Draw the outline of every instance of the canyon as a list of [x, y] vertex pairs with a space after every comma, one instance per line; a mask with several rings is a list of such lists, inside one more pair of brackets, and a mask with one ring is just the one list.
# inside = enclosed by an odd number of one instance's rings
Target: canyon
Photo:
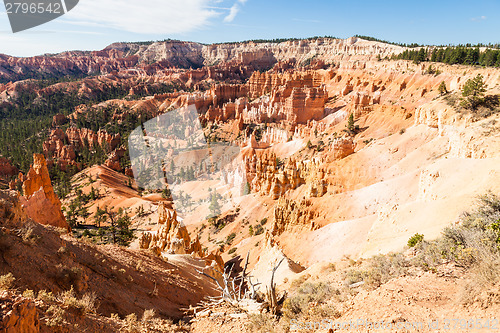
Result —
[[[17, 219], [10, 217], [6, 225], [11, 232], [28, 220], [37, 222], [35, 230], [55, 244], [61, 243], [84, 256], [70, 259], [86, 272], [79, 293], [95, 289], [103, 305], [100, 313], [108, 317], [115, 309], [121, 316], [153, 305], [155, 295], [140, 294], [141, 305], [135, 305], [113, 292], [114, 299], [104, 297], [94, 270], [117, 277], [107, 287], [131, 289], [137, 280], [142, 288], [157, 288], [156, 281], [163, 281], [160, 292], [175, 295], [164, 302], [161, 317], [182, 318], [181, 308], [193, 310], [202, 298], [217, 294], [217, 283], [223, 283], [232, 274], [248, 273], [266, 288], [277, 282], [278, 291], [296, 291], [293, 281], [315, 283], [324, 275], [334, 287], [344, 291], [346, 274], [378, 256], [403, 253], [404, 259], [417, 256], [407, 244], [410, 237], [419, 234], [428, 242], [441, 238], [445, 229], [459, 225], [465, 211], [473, 211], [479, 195], [500, 193], [500, 139], [498, 103], [472, 111], [459, 104], [465, 84], [480, 75], [484, 81], [485, 95], [494, 101], [500, 94], [500, 69], [391, 59], [409, 48], [355, 37], [346, 39], [316, 38], [279, 42], [249, 42], [207, 45], [171, 40], [141, 44], [115, 43], [98, 52], [77, 51], [23, 59], [0, 55], [0, 106], [16, 106], [29, 91], [37, 103], [49, 102], [60, 94], [87, 101], [47, 116], [47, 126], [40, 134], [40, 147], [29, 170], [22, 170], [2, 151], [0, 174], [10, 192], [2, 204], [15, 207]], [[445, 266], [413, 275], [401, 275], [371, 291], [357, 291], [359, 281], [348, 284], [346, 298], [354, 302], [365, 300], [374, 307], [378, 296], [389, 310], [392, 287], [431, 283], [456, 291], [452, 282], [440, 280], [443, 275], [462, 283], [462, 268]], [[113, 219], [97, 226], [97, 217], [103, 208], [111, 210], [110, 217], [127, 215], [135, 237], [126, 248], [111, 243], [105, 231], [116, 227]], [[144, 146], [154, 152], [140, 157], [150, 165], [149, 181], [163, 186], [150, 188], [140, 179], [130, 136], [134, 129], [144, 134]], [[337, 300], [340, 318], [355, 318], [356, 314], [378, 315], [367, 306]], [[132, 278], [88, 266], [91, 257], [112, 261]], [[32, 321], [34, 304], [7, 291], [0, 297], [15, 299], [16, 311], [26, 311], [25, 318]], [[202, 315], [194, 311], [191, 330], [203, 332], [202, 325], [219, 325], [214, 314]], [[412, 312], [412, 318], [434, 319], [437, 305], [427, 301], [424, 316]], [[140, 258], [153, 272], [154, 278], [144, 277], [150, 271], [132, 268]], [[29, 280], [25, 287], [41, 289], [39, 282]], [[233, 324], [223, 323], [215, 329], [231, 331]], [[64, 175], [69, 175], [67, 193], [62, 191]], [[453, 300], [445, 299], [447, 312], [452, 313]], [[75, 216], [68, 213], [77, 206], [84, 211]], [[55, 234], [51, 227], [66, 229], [63, 235]], [[186, 111], [195, 110], [198, 120], [188, 117]], [[398, 307], [404, 313], [404, 300], [398, 299]], [[482, 311], [472, 307], [468, 309], [478, 316]], [[15, 244], [15, 235], [9, 234], [9, 243]], [[499, 308], [494, 301], [486, 311]], [[30, 245], [20, 242], [19, 251]], [[61, 256], [48, 250], [46, 256]], [[26, 273], [16, 270], [16, 279]]]

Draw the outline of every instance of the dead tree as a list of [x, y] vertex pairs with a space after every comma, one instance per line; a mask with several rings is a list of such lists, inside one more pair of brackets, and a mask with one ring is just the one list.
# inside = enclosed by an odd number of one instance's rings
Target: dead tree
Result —
[[248, 252], [242, 274], [236, 277], [232, 277], [234, 264], [229, 266], [222, 272], [215, 270], [216, 273], [220, 275], [220, 280], [202, 271], [197, 270], [198, 273], [203, 275], [214, 281], [218, 289], [221, 293], [221, 295], [217, 297], [208, 297], [209, 302], [203, 301], [202, 306], [209, 307], [225, 302], [235, 307], [239, 307], [239, 302], [244, 299], [256, 299], [257, 291], [256, 287], [261, 283], [253, 283], [250, 275], [248, 275], [247, 270], [249, 258], [249, 252]]
[[223, 272], [216, 270], [214, 271], [221, 276], [216, 278], [202, 271], [196, 271], [214, 281], [217, 287], [220, 292], [220, 296], [214, 297], [209, 297], [200, 303], [200, 308], [205, 309], [211, 308], [225, 303], [247, 312], [261, 312], [267, 306], [273, 315], [278, 315], [282, 305], [286, 296], [286, 291], [278, 297], [274, 280], [276, 272], [285, 258], [283, 258], [273, 266], [272, 271], [270, 284], [266, 289], [265, 295], [260, 294], [258, 289], [260, 284], [252, 281], [252, 276], [248, 274], [247, 270], [249, 261], [249, 256], [250, 252], [248, 252], [246, 258], [244, 267], [240, 275], [233, 277], [233, 273], [234, 263], [226, 267]]
[[285, 293], [278, 299], [276, 291], [276, 285], [274, 282], [274, 277], [277, 270], [285, 258], [283, 258], [273, 267], [272, 272], [271, 279], [269, 287], [266, 287], [266, 301], [268, 302], [271, 312], [275, 315], [277, 315], [280, 309], [282, 302], [283, 301], [285, 297]]

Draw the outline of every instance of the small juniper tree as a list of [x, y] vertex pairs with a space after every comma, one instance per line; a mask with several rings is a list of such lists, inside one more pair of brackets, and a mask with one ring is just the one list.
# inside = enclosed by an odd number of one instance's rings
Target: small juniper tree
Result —
[[448, 92], [446, 86], [445, 82], [443, 81], [442, 81], [439, 86], [438, 89], [438, 93], [439, 91], [440, 95], [442, 95], [446, 94]]

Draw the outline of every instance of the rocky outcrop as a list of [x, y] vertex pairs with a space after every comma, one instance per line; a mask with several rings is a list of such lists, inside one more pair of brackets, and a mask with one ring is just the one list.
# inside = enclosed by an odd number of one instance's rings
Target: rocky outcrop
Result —
[[104, 166], [116, 171], [121, 171], [122, 167], [120, 163], [120, 160], [124, 157], [126, 152], [126, 148], [122, 146], [122, 147], [116, 149], [109, 155], [107, 159], [104, 163]]
[[13, 223], [13, 225], [18, 226], [24, 222], [28, 218], [20, 202], [19, 193], [15, 191], [8, 191], [0, 190], [0, 218], [4, 225], [8, 223]]
[[53, 117], [52, 127], [57, 127], [65, 124], [69, 121], [67, 117], [63, 114], [58, 114]]
[[273, 153], [269, 154], [253, 154], [244, 159], [246, 170], [247, 180], [250, 185], [251, 191], [259, 193], [265, 196], [269, 196], [274, 199], [277, 199], [287, 191], [296, 189], [300, 185], [304, 183], [304, 178], [301, 174], [301, 164], [293, 159], [288, 159], [283, 162]]
[[186, 227], [178, 219], [175, 210], [170, 209], [161, 201], [158, 208], [158, 220], [159, 230], [152, 232], [144, 232], [139, 239], [139, 244], [141, 249], [149, 249], [158, 254], [164, 252], [168, 254], [190, 254], [199, 258], [205, 259], [208, 265], [214, 264], [220, 269], [224, 264], [219, 254], [215, 253], [208, 254], [203, 250], [198, 237], [192, 241]]
[[1, 156], [0, 157], [0, 177], [5, 176], [12, 176], [16, 175], [19, 171], [16, 167], [12, 166], [11, 161], [8, 159]]
[[48, 138], [43, 144], [44, 155], [50, 159], [56, 160], [59, 166], [63, 169], [65, 169], [69, 166], [75, 166], [79, 169], [79, 166], [76, 162], [77, 152], [78, 152], [85, 148], [91, 149], [98, 146], [109, 152], [113, 151], [120, 143], [120, 134], [110, 134], [103, 130], [99, 130], [97, 133], [91, 130], [83, 128], [70, 127], [64, 132], [59, 128], [52, 130]]
[[329, 156], [331, 156], [335, 159], [341, 159], [346, 157], [354, 153], [356, 145], [352, 137], [348, 136], [349, 137], [344, 137], [336, 138], [333, 142], [331, 146], [330, 150], [332, 154]]
[[[281, 74], [275, 73], [265, 73], [255, 72], [250, 79], [248, 83], [249, 97], [259, 99], [245, 107], [243, 114], [244, 123], [259, 123], [282, 122], [289, 126], [294, 127], [298, 124], [305, 124], [310, 121], [315, 120], [319, 120], [324, 117], [325, 103], [328, 96], [325, 88], [322, 84], [323, 77], [318, 72], [312, 71], [298, 72]], [[259, 98], [266, 94], [266, 98]]]
[[28, 298], [11, 293], [7, 291], [2, 291], [0, 294], [0, 302], [2, 305], [0, 309], [0, 332], [15, 333], [35, 333], [40, 331], [40, 322], [38, 313], [33, 299]]
[[320, 227], [314, 224], [313, 220], [315, 216], [314, 212], [310, 209], [311, 203], [308, 199], [299, 202], [281, 197], [274, 208], [271, 232], [271, 236], [278, 236], [287, 231], [295, 231], [299, 229], [306, 230], [315, 230]]
[[45, 159], [42, 154], [33, 154], [33, 163], [23, 183], [22, 187], [24, 196], [21, 199], [21, 203], [25, 210], [28, 216], [36, 222], [46, 225], [50, 225], [69, 230], [70, 229], [61, 210], [61, 203], [59, 199], [56, 195], [53, 189]]

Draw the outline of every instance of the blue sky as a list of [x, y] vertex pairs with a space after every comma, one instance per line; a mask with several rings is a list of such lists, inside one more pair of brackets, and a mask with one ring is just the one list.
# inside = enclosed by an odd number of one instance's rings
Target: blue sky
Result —
[[500, 0], [478, 1], [447, 0], [395, 1], [390, 0], [368, 1], [364, 0], [350, 1], [303, 0], [299, 1], [227, 0], [80, 0], [79, 4], [69, 13], [47, 24], [16, 34], [11, 32], [5, 9], [0, 3], [0, 53], [18, 56], [28, 56], [72, 50], [99, 50], [115, 41], [132, 41], [161, 40], [169, 38], [202, 42], [206, 43], [244, 40], [260, 38], [302, 37], [330, 35], [345, 38], [358, 34], [399, 42], [415, 42], [429, 44], [470, 43], [500, 43]]

